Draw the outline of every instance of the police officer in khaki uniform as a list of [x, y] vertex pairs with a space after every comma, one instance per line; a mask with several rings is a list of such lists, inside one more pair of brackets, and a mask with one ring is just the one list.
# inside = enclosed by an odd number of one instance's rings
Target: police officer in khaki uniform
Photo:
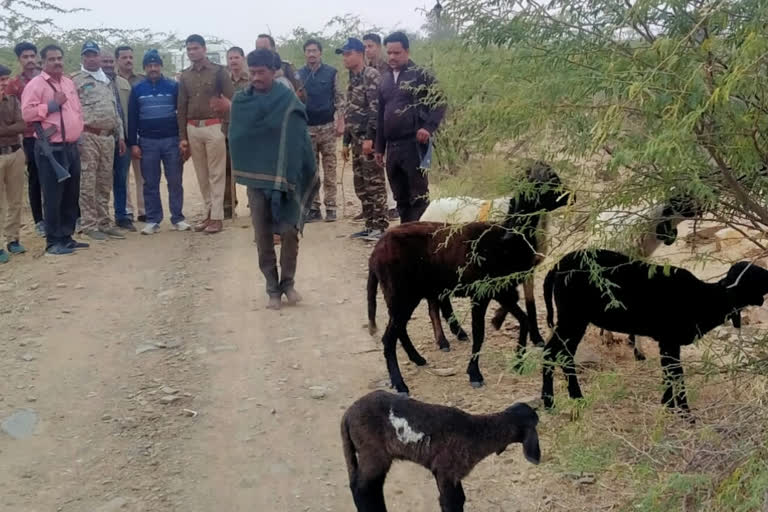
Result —
[[100, 48], [94, 41], [87, 41], [81, 49], [82, 65], [81, 70], [73, 74], [72, 79], [78, 92], [83, 111], [84, 127], [80, 149], [82, 174], [81, 175], [79, 204], [81, 212], [81, 227], [84, 234], [93, 240], [100, 241], [110, 238], [121, 239], [125, 238], [121, 231], [112, 225], [108, 210], [113, 181], [113, 168], [116, 143], [120, 156], [126, 152], [123, 123], [119, 114], [115, 94], [110, 80], [101, 68]]

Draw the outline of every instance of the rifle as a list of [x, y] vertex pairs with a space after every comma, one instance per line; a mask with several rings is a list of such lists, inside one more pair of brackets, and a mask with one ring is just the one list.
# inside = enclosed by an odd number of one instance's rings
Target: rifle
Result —
[[50, 144], [49, 137], [58, 131], [55, 126], [51, 126], [44, 131], [40, 122], [35, 122], [34, 125], [37, 136], [37, 144], [43, 154], [48, 160], [56, 174], [57, 180], [60, 183], [70, 178], [71, 176], [67, 169], [60, 164], [55, 158], [53, 154], [53, 149]]

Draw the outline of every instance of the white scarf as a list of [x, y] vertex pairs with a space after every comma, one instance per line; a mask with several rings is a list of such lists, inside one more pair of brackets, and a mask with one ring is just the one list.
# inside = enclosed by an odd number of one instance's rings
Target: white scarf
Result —
[[89, 75], [96, 80], [103, 83], [108, 84], [111, 82], [104, 72], [102, 68], [100, 68], [96, 71], [90, 71], [81, 66], [81, 71]]

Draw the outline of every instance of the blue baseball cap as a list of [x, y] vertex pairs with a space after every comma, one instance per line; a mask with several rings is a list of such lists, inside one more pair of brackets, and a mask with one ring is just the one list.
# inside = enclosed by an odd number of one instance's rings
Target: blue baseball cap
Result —
[[335, 52], [337, 54], [342, 54], [348, 51], [356, 51], [362, 53], [366, 50], [363, 42], [356, 38], [348, 38], [347, 42], [340, 48], [336, 49]]
[[92, 41], [86, 41], [83, 45], [81, 51], [81, 55], [83, 55], [87, 52], [91, 52], [100, 53], [100, 48], [96, 42]]

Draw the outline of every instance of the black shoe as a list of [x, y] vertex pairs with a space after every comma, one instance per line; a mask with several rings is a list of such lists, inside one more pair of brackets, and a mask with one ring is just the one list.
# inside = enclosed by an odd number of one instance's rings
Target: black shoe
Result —
[[336, 211], [334, 210], [326, 210], [326, 213], [325, 222], [335, 222], [337, 219]]
[[320, 210], [310, 209], [307, 214], [305, 218], [305, 222], [307, 223], [318, 222], [322, 221], [322, 216]]
[[146, 215], [139, 215], [137, 218], [138, 222], [146, 222]]
[[136, 232], [137, 230], [133, 223], [131, 219], [123, 219], [116, 222], [117, 227], [126, 230], [130, 232]]
[[46, 255], [54, 256], [74, 254], [74, 249], [65, 246], [61, 244], [56, 244], [46, 249]]
[[64, 244], [63, 244], [66, 248], [75, 250], [80, 249], [86, 249], [90, 247], [90, 244], [83, 242], [79, 242], [72, 239]]
[[350, 236], [351, 239], [358, 239], [367, 237], [370, 233], [370, 230], [366, 228], [366, 229], [363, 230], [352, 234]]

